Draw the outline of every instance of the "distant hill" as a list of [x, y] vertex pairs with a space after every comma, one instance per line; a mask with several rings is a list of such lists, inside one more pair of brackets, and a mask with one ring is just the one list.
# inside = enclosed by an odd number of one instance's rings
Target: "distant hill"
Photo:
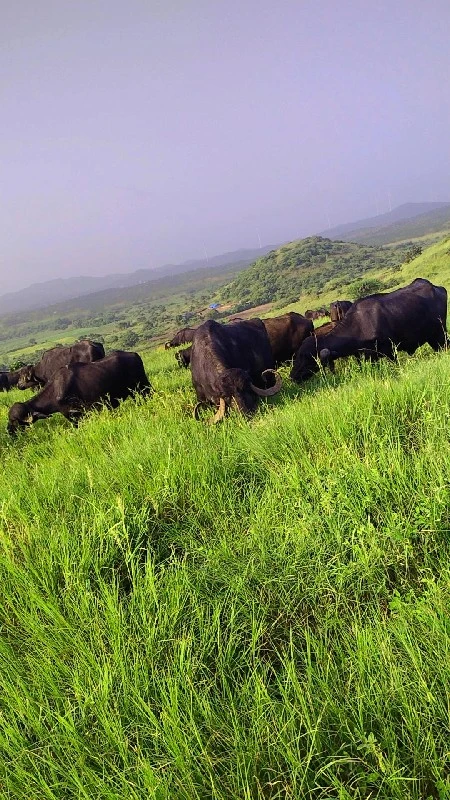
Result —
[[242, 272], [231, 282], [220, 290], [220, 298], [222, 302], [234, 304], [236, 311], [274, 301], [286, 303], [296, 302], [301, 294], [319, 293], [326, 288], [338, 288], [358, 278], [366, 272], [376, 268], [380, 269], [399, 265], [402, 261], [407, 248], [383, 248], [350, 242], [334, 241], [318, 236], [314, 236], [292, 242], [277, 249], [260, 258], [250, 267]]
[[340, 240], [377, 245], [392, 244], [434, 234], [443, 235], [450, 230], [450, 204], [441, 208], [418, 215], [413, 218], [402, 220], [384, 227], [364, 229], [349, 233]]
[[80, 276], [72, 278], [62, 278], [34, 284], [22, 290], [5, 294], [0, 297], [0, 314], [25, 312], [47, 307], [52, 305], [88, 295], [113, 289], [121, 289], [149, 283], [165, 277], [178, 275], [204, 268], [208, 270], [225, 268], [232, 265], [244, 267], [250, 264], [262, 254], [269, 252], [274, 246], [270, 245], [257, 249], [242, 249], [211, 257], [207, 259], [190, 260], [176, 265], [169, 264], [155, 269], [142, 269], [132, 272], [98, 277]]
[[412, 220], [421, 215], [428, 214], [441, 210], [446, 210], [450, 211], [450, 202], [424, 202], [422, 203], [409, 203], [403, 204], [386, 213], [337, 226], [321, 232], [317, 235], [335, 240], [350, 241], [359, 241], [356, 237], [359, 235], [365, 236], [370, 230], [377, 229], [384, 229], [405, 220]]

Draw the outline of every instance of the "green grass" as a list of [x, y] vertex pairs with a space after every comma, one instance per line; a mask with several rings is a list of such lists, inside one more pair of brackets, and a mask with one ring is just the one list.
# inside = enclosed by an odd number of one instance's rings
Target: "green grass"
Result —
[[190, 416], [194, 398], [188, 373], [178, 368], [171, 352], [153, 351], [145, 360], [156, 393], [148, 400], [126, 401], [117, 411], [91, 414], [74, 430], [60, 416], [40, 422], [11, 442], [5, 431], [7, 408], [25, 393], [0, 394], [0, 444], [4, 478], [0, 486], [0, 797], [40, 800], [142, 800], [356, 799], [419, 800], [450, 797], [449, 710], [450, 664], [450, 353], [435, 355], [426, 347], [416, 357], [361, 367], [339, 361], [336, 376], [318, 375], [300, 388], [287, 380], [280, 396], [264, 403], [250, 423], [233, 414], [221, 427], [198, 424]]

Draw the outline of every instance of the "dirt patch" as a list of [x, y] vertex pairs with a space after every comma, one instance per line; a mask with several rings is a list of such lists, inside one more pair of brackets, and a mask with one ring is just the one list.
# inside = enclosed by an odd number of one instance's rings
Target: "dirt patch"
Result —
[[247, 309], [243, 311], [238, 312], [230, 317], [230, 320], [235, 318], [246, 319], [264, 314], [269, 312], [273, 307], [273, 303], [268, 303]]

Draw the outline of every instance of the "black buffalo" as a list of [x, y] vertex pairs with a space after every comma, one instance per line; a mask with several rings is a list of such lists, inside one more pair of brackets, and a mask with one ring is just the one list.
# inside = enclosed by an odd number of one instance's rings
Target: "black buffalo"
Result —
[[174, 355], [180, 367], [188, 368], [190, 365], [192, 346], [180, 350]]
[[53, 376], [61, 367], [76, 363], [90, 363], [104, 358], [105, 354], [103, 345], [86, 339], [77, 342], [70, 346], [57, 346], [43, 353], [40, 360], [34, 365], [30, 365], [21, 369], [21, 373], [18, 383], [18, 388], [23, 389], [41, 387], [51, 380]]
[[447, 290], [443, 287], [435, 286], [427, 280], [418, 278], [409, 285], [389, 293], [372, 295], [355, 302], [342, 320], [325, 336], [313, 336], [303, 342], [295, 358], [290, 378], [299, 383], [318, 371], [320, 363], [324, 366], [333, 364], [335, 359], [353, 355], [374, 360], [382, 356], [395, 359], [395, 349], [413, 354], [418, 347], [428, 342], [435, 351], [446, 345]]
[[337, 322], [341, 320], [352, 306], [354, 304], [350, 301], [344, 300], [340, 300], [330, 303], [330, 317], [332, 322]]
[[26, 367], [11, 371], [0, 371], [0, 391], [8, 391], [13, 388], [17, 386], [23, 374], [23, 370], [28, 368]]
[[[292, 357], [306, 337], [312, 333], [314, 329], [313, 323], [300, 314], [292, 311], [278, 317], [262, 319], [262, 321], [267, 333], [273, 354], [275, 365], [279, 365], [292, 358]], [[190, 363], [192, 346], [178, 351], [175, 357], [181, 367], [189, 368]], [[232, 325], [244, 321], [237, 318], [229, 321], [228, 325]]]
[[295, 312], [289, 312], [285, 314], [277, 317], [263, 319], [262, 321], [266, 329], [274, 358], [275, 364], [279, 365], [288, 360], [295, 354], [304, 340], [313, 332], [314, 328], [312, 321], [301, 315]]
[[[234, 402], [242, 413], [251, 414], [256, 410], [259, 397], [266, 397], [277, 393], [281, 387], [281, 380], [277, 374], [273, 372], [274, 360], [268, 336], [264, 325], [259, 318], [225, 325], [209, 320], [197, 328], [191, 350], [191, 367], [192, 379], [198, 402], [194, 413], [197, 417], [198, 409], [204, 402], [220, 407], [214, 418], [215, 423], [223, 419], [227, 408]], [[276, 378], [275, 385], [269, 388], [261, 388], [268, 374]]]
[[165, 349], [176, 347], [188, 343], [192, 343], [196, 329], [188, 327], [178, 331], [173, 338], [165, 343]]
[[87, 410], [105, 403], [114, 409], [120, 402], [136, 392], [148, 395], [152, 390], [141, 359], [137, 353], [121, 351], [114, 351], [103, 359], [89, 363], [74, 363], [60, 368], [53, 377], [39, 393], [26, 402], [13, 404], [9, 412], [8, 433], [15, 434], [18, 428], [26, 426], [59, 412], [76, 424], [80, 416]]
[[329, 316], [329, 310], [324, 307], [319, 307], [321, 308], [305, 311], [305, 317], [309, 320], [316, 320], [323, 317]]

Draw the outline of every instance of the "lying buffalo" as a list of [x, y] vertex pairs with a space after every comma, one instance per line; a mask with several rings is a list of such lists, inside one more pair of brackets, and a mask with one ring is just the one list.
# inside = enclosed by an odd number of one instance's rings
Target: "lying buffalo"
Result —
[[9, 412], [8, 433], [15, 434], [18, 428], [30, 425], [40, 419], [44, 419], [58, 412], [76, 424], [80, 416], [87, 410], [105, 403], [114, 409], [120, 402], [136, 392], [148, 395], [151, 391], [151, 386], [144, 369], [141, 358], [136, 352], [114, 351], [103, 359], [89, 363], [74, 363], [60, 368], [53, 377], [39, 393], [26, 402], [13, 404]]
[[41, 360], [34, 365], [30, 365], [19, 370], [20, 374], [18, 385], [19, 389], [35, 388], [45, 385], [61, 367], [76, 363], [90, 363], [104, 358], [105, 354], [103, 345], [86, 339], [77, 342], [70, 346], [57, 346], [43, 353]]
[[168, 349], [182, 345], [182, 344], [191, 343], [193, 340], [196, 329], [188, 327], [178, 331], [173, 338], [165, 343], [165, 349]]
[[331, 302], [330, 307], [330, 317], [332, 322], [337, 322], [341, 320], [352, 306], [354, 304], [350, 301], [342, 300]]
[[313, 322], [300, 314], [295, 312], [289, 312], [285, 314], [277, 317], [263, 319], [262, 321], [266, 329], [274, 358], [275, 364], [279, 365], [288, 360], [296, 353], [302, 343], [314, 330]]
[[[273, 370], [274, 360], [268, 336], [264, 325], [259, 318], [225, 325], [209, 320], [197, 328], [191, 350], [191, 367], [192, 379], [198, 402], [194, 414], [198, 419], [198, 411], [201, 404], [209, 403], [219, 407], [213, 421], [218, 423], [225, 415], [226, 410], [234, 401], [242, 413], [251, 414], [256, 410], [259, 397], [267, 397], [275, 394], [281, 389], [281, 379]], [[275, 376], [275, 384], [269, 388], [261, 388], [269, 376]]]
[[372, 295], [356, 301], [344, 317], [330, 332], [323, 336], [313, 336], [303, 342], [296, 355], [290, 377], [297, 382], [303, 381], [319, 370], [319, 364], [332, 366], [335, 359], [353, 355], [374, 360], [382, 356], [395, 359], [395, 348], [412, 355], [418, 347], [428, 342], [435, 351], [446, 345], [447, 290], [443, 287], [435, 286], [427, 280], [419, 278], [406, 287], [389, 293]]

